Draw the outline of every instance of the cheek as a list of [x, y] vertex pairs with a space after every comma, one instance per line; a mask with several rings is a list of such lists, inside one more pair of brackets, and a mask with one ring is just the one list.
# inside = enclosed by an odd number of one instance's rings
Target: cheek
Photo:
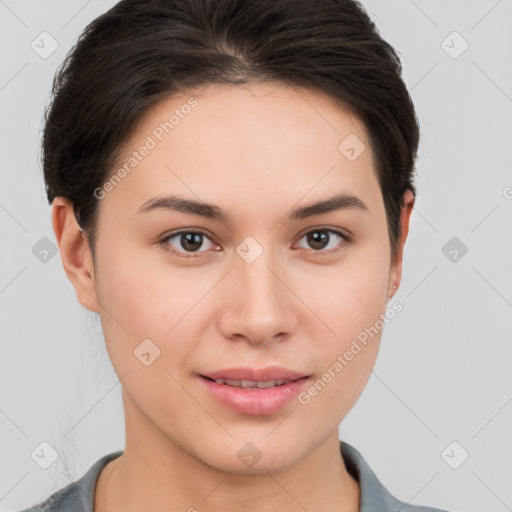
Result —
[[[186, 285], [182, 279], [177, 279], [177, 273], [166, 272], [154, 265], [140, 264], [133, 258], [120, 264], [113, 262], [122, 261], [122, 256], [112, 252], [101, 261], [101, 271], [98, 275], [99, 299], [103, 306], [101, 317], [106, 346], [112, 365], [119, 378], [123, 378], [123, 387], [132, 399], [151, 416], [156, 411], [170, 410], [168, 400], [177, 406], [181, 402], [168, 397], [183, 397], [182, 389], [172, 376], [180, 379], [178, 370], [188, 359], [192, 345], [184, 340], [194, 340], [193, 332], [185, 332], [187, 325], [187, 313], [199, 299], [201, 291]], [[154, 392], [162, 389], [162, 393]]]
[[119, 374], [140, 363], [134, 356], [141, 351], [146, 351], [144, 347], [158, 355], [152, 364], [153, 367], [165, 366], [172, 371], [187, 362], [201, 338], [197, 330], [207, 319], [204, 304], [212, 299], [208, 295], [219, 276], [202, 273], [191, 268], [179, 269], [166, 264], [160, 256], [158, 261], [149, 257], [136, 257], [132, 251], [132, 257], [127, 258], [125, 251], [104, 250], [98, 265], [97, 286], [99, 300], [103, 306], [101, 316], [104, 335], [108, 352], [113, 365]]
[[185, 273], [174, 270], [154, 258], [156, 251], [148, 257], [148, 254], [135, 248], [131, 251], [117, 251], [112, 247], [104, 247], [98, 266], [99, 270], [98, 279], [99, 299], [112, 316], [133, 335], [148, 337], [154, 336], [160, 338], [171, 328], [177, 317], [183, 316], [190, 307], [189, 303], [198, 300], [197, 285], [191, 286], [190, 279], [187, 285]]
[[308, 292], [302, 292], [308, 303], [330, 329], [322, 329], [326, 334], [326, 345], [334, 350], [340, 350], [363, 330], [375, 324], [381, 314], [385, 313], [387, 302], [387, 287], [389, 271], [388, 262], [385, 257], [380, 259], [372, 256], [372, 251], [360, 251], [347, 258], [346, 264], [337, 268], [333, 268], [322, 274], [319, 270], [314, 277], [309, 277], [302, 289]]
[[[316, 378], [320, 380], [308, 394], [320, 414], [328, 410], [337, 411], [339, 416], [343, 417], [353, 405], [369, 378], [377, 356], [383, 327], [387, 303], [386, 298], [388, 274], [387, 259], [372, 258], [370, 251], [369, 256], [362, 253], [357, 254], [357, 263], [349, 264], [321, 277], [317, 274], [316, 287], [311, 280], [303, 289], [308, 290], [307, 301], [324, 323], [313, 322], [316, 327], [321, 327], [322, 334], [319, 338], [319, 330], [312, 329], [308, 331], [309, 339], [318, 341], [319, 373]], [[306, 395], [304, 402], [309, 401]]]

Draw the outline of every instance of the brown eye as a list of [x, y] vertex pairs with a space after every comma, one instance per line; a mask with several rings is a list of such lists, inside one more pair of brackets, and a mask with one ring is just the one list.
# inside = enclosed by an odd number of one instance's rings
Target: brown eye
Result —
[[188, 233], [184, 234], [179, 234], [179, 241], [182, 248], [186, 250], [192, 250], [193, 252], [197, 251], [201, 247], [203, 243], [202, 239], [203, 235], [199, 233]]
[[311, 249], [317, 252], [328, 252], [323, 249], [331, 249], [339, 245], [340, 238], [344, 242], [348, 242], [348, 238], [340, 232], [332, 229], [315, 229], [305, 234], [301, 239], [305, 239], [308, 245], [307, 249]]
[[214, 245], [210, 238], [206, 234], [199, 231], [181, 231], [170, 235], [161, 240], [161, 242], [165, 249], [170, 251], [180, 256], [187, 257], [187, 253], [193, 256], [193, 253], [201, 253], [207, 251], [201, 251], [199, 250], [205, 246], [204, 239], [209, 240], [212, 245]]

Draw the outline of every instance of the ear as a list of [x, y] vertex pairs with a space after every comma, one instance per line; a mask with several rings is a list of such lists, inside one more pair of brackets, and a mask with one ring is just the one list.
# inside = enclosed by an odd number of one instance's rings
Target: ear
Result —
[[87, 238], [80, 228], [76, 220], [71, 202], [63, 197], [55, 197], [52, 204], [52, 225], [58, 244], [63, 267], [74, 288], [80, 304], [90, 311], [99, 313], [99, 304], [97, 300], [94, 272], [94, 265], [92, 255]]
[[[403, 198], [403, 205], [401, 213], [401, 232], [399, 238], [398, 248], [394, 260], [391, 264], [388, 286], [388, 299], [392, 298], [396, 292], [400, 284], [401, 277], [404, 246], [409, 230], [409, 223], [415, 200], [414, 194], [409, 189], [405, 191]], [[392, 287], [396, 284], [396, 288]]]

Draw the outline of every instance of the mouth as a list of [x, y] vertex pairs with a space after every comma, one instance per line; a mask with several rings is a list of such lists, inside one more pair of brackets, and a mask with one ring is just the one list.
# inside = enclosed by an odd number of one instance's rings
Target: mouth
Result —
[[281, 368], [272, 367], [263, 369], [240, 368], [223, 370], [199, 375], [200, 380], [211, 397], [217, 402], [233, 411], [247, 415], [270, 415], [276, 413], [290, 403], [304, 387], [311, 376]]
[[204, 377], [207, 379], [218, 384], [233, 387], [247, 389], [266, 389], [285, 385], [291, 382], [294, 382], [300, 379], [285, 379], [262, 381], [241, 380], [225, 379], [220, 378], [218, 379], [212, 379], [208, 377]]

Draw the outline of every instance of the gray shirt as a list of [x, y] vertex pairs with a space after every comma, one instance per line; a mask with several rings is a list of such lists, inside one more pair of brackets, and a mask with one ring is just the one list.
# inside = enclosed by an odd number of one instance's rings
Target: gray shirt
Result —
[[[358, 450], [344, 441], [340, 441], [340, 450], [346, 465], [348, 472], [358, 480], [360, 487], [360, 512], [448, 512], [443, 509], [408, 504], [396, 498], [383, 486]], [[20, 512], [93, 512], [95, 486], [100, 472], [109, 461], [121, 455], [123, 450], [107, 454], [94, 463], [82, 477], [56, 492], [44, 501]]]

